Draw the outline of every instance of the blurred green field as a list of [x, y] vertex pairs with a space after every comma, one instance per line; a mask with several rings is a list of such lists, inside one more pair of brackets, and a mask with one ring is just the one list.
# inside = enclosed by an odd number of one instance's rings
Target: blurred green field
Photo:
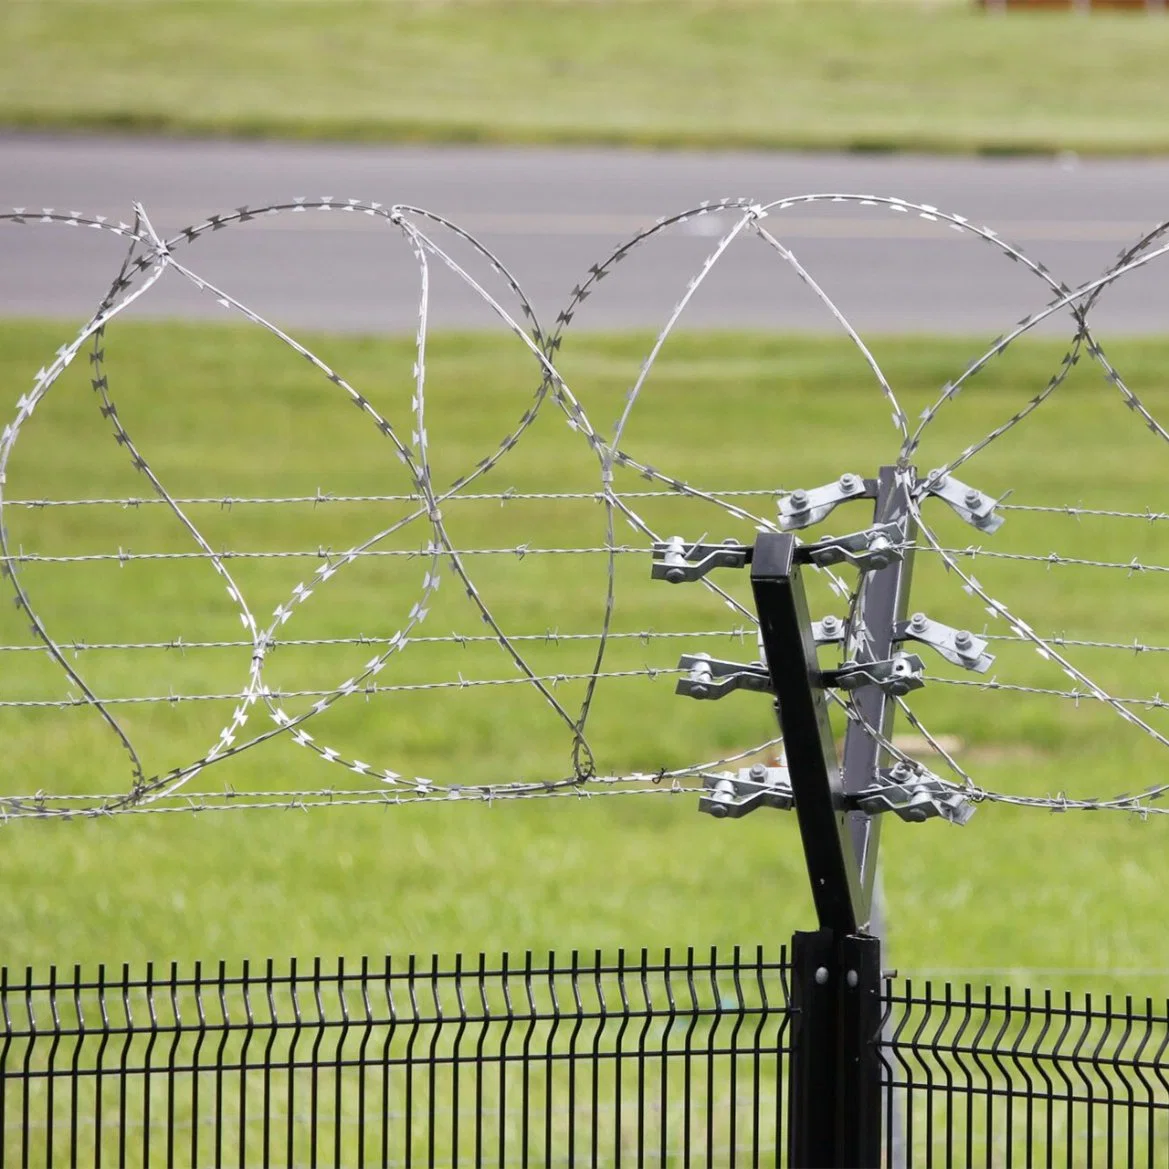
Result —
[[[9, 822], [0, 833], [0, 923], [6, 965], [516, 950], [777, 942], [813, 922], [793, 819], [777, 812], [721, 823], [697, 814], [693, 795], [660, 795], [377, 808], [127, 816], [67, 823]], [[985, 805], [967, 828], [889, 823], [883, 838], [891, 962], [903, 971], [1035, 968], [1082, 972], [1079, 981], [1152, 993], [1169, 986], [1164, 821], [1116, 814], [1063, 814]], [[116, 323], [104, 343], [111, 393], [125, 427], [176, 497], [407, 494], [411, 484], [385, 439], [312, 368], [257, 329]], [[632, 455], [708, 490], [770, 489], [822, 483], [847, 470], [870, 473], [897, 453], [887, 407], [855, 353], [837, 341], [761, 335], [685, 334], [670, 340], [622, 443]], [[19, 572], [37, 611], [60, 643], [229, 641], [228, 648], [70, 651], [103, 697], [239, 692], [250, 656], [236, 610], [205, 560], [26, 563]], [[376, 765], [453, 784], [568, 775], [570, 734], [530, 687], [503, 685], [353, 696], [309, 724], [317, 740]], [[959, 760], [989, 789], [1029, 794], [1109, 795], [1161, 781], [1161, 749], [1099, 706], [1007, 691], [977, 694], [941, 681], [960, 672], [930, 662], [936, 681], [913, 704], [934, 730], [960, 739]], [[1015, 504], [1164, 510], [1165, 450], [1086, 361], [1040, 413], [974, 458], [962, 476]], [[459, 549], [600, 548], [606, 538], [595, 457], [549, 401], [517, 445], [472, 491], [581, 491], [582, 500], [448, 501], [443, 514]], [[669, 676], [603, 679], [587, 730], [602, 773], [675, 767], [748, 747], [773, 734], [768, 700], [746, 693], [715, 704], [678, 699]], [[428, 351], [428, 427], [436, 483], [448, 483], [492, 451], [529, 405], [540, 380], [533, 358], [510, 336], [442, 334]], [[979, 581], [1043, 634], [1169, 646], [1163, 574], [974, 558]], [[405, 504], [191, 505], [213, 548], [301, 553], [287, 558], [232, 559], [230, 568], [255, 614], [264, 619], [321, 561], [405, 514]], [[150, 488], [112, 437], [81, 356], [38, 408], [14, 449], [4, 499], [148, 498]], [[743, 622], [700, 587], [651, 583], [645, 538], [625, 527], [616, 539], [642, 551], [617, 557], [615, 630], [629, 634], [691, 629], [691, 638], [629, 637], [612, 642], [606, 670], [671, 669], [682, 651], [752, 658], [752, 635], [725, 635]], [[1, 793], [123, 791], [131, 781], [125, 755], [92, 710], [0, 707]], [[595, 634], [601, 625], [604, 555], [468, 554], [468, 569], [499, 623], [512, 634]], [[948, 545], [1169, 565], [1169, 524], [1012, 511], [996, 537], [975, 534], [939, 505], [930, 513]], [[5, 508], [12, 549], [45, 555], [190, 551], [194, 545], [164, 507]], [[422, 558], [362, 558], [325, 584], [281, 631], [282, 638], [390, 637], [420, 592]], [[1000, 422], [1045, 384], [1064, 347], [1035, 340], [990, 364], [927, 432], [919, 465], [934, 467]], [[601, 432], [609, 433], [651, 339], [587, 334], [567, 340], [558, 366]], [[212, 744], [234, 705], [212, 700], [115, 707], [152, 773], [192, 761]], [[283, 738], [204, 771], [190, 786], [203, 791], [370, 787]], [[309, 341], [408, 434], [413, 347], [403, 340], [320, 336]], [[973, 341], [879, 338], [874, 347], [911, 418], [981, 349]], [[497, 644], [410, 643], [378, 680], [393, 685], [517, 676]], [[369, 646], [280, 646], [272, 656], [272, 686], [331, 689], [371, 656]], [[1068, 649], [1075, 662], [1115, 693], [1145, 697], [1165, 690], [1166, 654]], [[0, 376], [11, 404], [69, 332], [63, 325], [0, 324]], [[915, 572], [915, 605], [956, 626], [1006, 633], [924, 553]], [[658, 533], [749, 538], [751, 526], [697, 500], [634, 501]], [[1128, 340], [1108, 352], [1154, 412], [1169, 413], [1169, 341]], [[70, 685], [41, 652], [0, 651], [0, 700], [63, 699]], [[478, 614], [448, 572], [418, 637], [485, 633]], [[1066, 690], [1064, 674], [1025, 647], [1002, 642], [994, 674], [1000, 682]], [[594, 640], [525, 642], [534, 668], [560, 675], [589, 671]], [[0, 611], [0, 645], [35, 645], [19, 610]], [[429, 531], [415, 522], [382, 547], [419, 550]], [[574, 712], [583, 684], [564, 682], [555, 693]], [[769, 517], [775, 503], [762, 496], [739, 501]], [[840, 609], [818, 583], [816, 612]], [[624, 470], [619, 491], [652, 487]], [[729, 592], [745, 598], [745, 580], [723, 573]], [[829, 531], [865, 522], [837, 512]]]
[[840, 0], [703, 2], [600, 0], [469, 0], [444, 4], [426, 0], [304, 0], [293, 5], [276, 0], [11, 0], [0, 8], [0, 124], [10, 127], [396, 141], [596, 143], [684, 147], [1024, 152], [1070, 150], [1120, 155], [1169, 150], [1164, 62], [1169, 46], [1169, 20], [1143, 13], [987, 12], [973, 3]]

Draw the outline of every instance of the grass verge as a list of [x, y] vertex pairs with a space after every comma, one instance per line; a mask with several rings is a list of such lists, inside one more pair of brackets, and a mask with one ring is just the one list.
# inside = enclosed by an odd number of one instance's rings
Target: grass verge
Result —
[[15, 0], [0, 15], [0, 123], [11, 127], [386, 141], [584, 143], [665, 147], [770, 148], [1140, 154], [1169, 150], [1164, 63], [1169, 46], [1169, 21], [1138, 13], [1014, 12], [1005, 17], [966, 4], [830, 3], [519, 2], [500, 0], [454, 3], [303, 2], [154, 0], [38, 3]]
[[[331, 955], [771, 942], [812, 921], [793, 818], [767, 812], [722, 824], [697, 815], [691, 795], [469, 805], [144, 816], [62, 823], [10, 822], [0, 834], [0, 925], [7, 964]], [[1167, 870], [1163, 820], [984, 807], [967, 828], [890, 823], [883, 839], [893, 962], [905, 970], [1038, 967], [1083, 970], [1094, 983], [1152, 986], [1169, 966], [1163, 899]], [[383, 495], [410, 489], [384, 438], [309, 367], [257, 330], [116, 323], [105, 342], [111, 392], [125, 426], [175, 496]], [[849, 469], [869, 473], [896, 451], [886, 405], [853, 352], [829, 340], [697, 333], [671, 339], [632, 418], [624, 445], [636, 456], [710, 490], [813, 485]], [[20, 573], [39, 613], [61, 643], [167, 642], [171, 650], [72, 650], [92, 686], [105, 696], [231, 693], [247, 673], [237, 612], [204, 560], [25, 564]], [[580, 501], [452, 501], [443, 507], [457, 547], [520, 550], [466, 559], [498, 621], [513, 634], [588, 633], [599, 629], [605, 574], [603, 555], [538, 555], [522, 547], [600, 547], [605, 537], [595, 458], [551, 404], [476, 491], [582, 491]], [[499, 686], [355, 697], [314, 720], [317, 738], [373, 763], [454, 783], [565, 775], [569, 740], [563, 725], [526, 687]], [[1155, 781], [1162, 754], [1105, 709], [1017, 691], [979, 694], [939, 682], [913, 703], [989, 787], [1023, 793], [1111, 794]], [[965, 478], [1020, 503], [1141, 509], [1163, 498], [1164, 452], [1093, 368], [1082, 364], [1046, 407], [969, 463]], [[767, 738], [772, 726], [767, 700], [751, 693], [703, 705], [676, 698], [670, 676], [604, 682], [588, 731], [602, 770], [652, 770], [717, 756]], [[429, 431], [437, 482], [446, 482], [491, 451], [529, 403], [537, 381], [533, 361], [510, 337], [439, 336], [428, 354]], [[1044, 633], [1169, 646], [1161, 575], [975, 558], [981, 582]], [[112, 436], [79, 359], [40, 406], [14, 450], [5, 499], [148, 497], [150, 490]], [[314, 570], [320, 549], [340, 550], [395, 518], [405, 505], [381, 504], [191, 505], [212, 547], [302, 553], [230, 562], [238, 584], [262, 618]], [[92, 711], [1, 707], [2, 793], [115, 791], [129, 784], [125, 756]], [[689, 640], [629, 637], [614, 644], [608, 668], [674, 667], [679, 651], [752, 658], [751, 634], [714, 636], [740, 622], [703, 589], [650, 583], [646, 553], [618, 557], [617, 631], [696, 630]], [[1107, 561], [1169, 564], [1168, 525], [1016, 511], [993, 540], [969, 531], [938, 506], [937, 530], [948, 543]], [[163, 507], [5, 508], [12, 545], [47, 555], [191, 550], [191, 541]], [[389, 637], [419, 590], [421, 560], [362, 559], [324, 586], [281, 632], [287, 638]], [[992, 363], [930, 429], [920, 463], [933, 467], [1002, 420], [1045, 383], [1063, 348], [1035, 341]], [[164, 770], [198, 756], [213, 742], [233, 703], [213, 700], [118, 708], [149, 769]], [[618, 412], [650, 339], [593, 335], [569, 339], [560, 367], [603, 432]], [[319, 337], [313, 343], [393, 420], [408, 427], [412, 350], [406, 341]], [[204, 772], [203, 790], [344, 788], [356, 778], [282, 739]], [[875, 347], [911, 418], [978, 348], [963, 341], [880, 338]], [[397, 683], [515, 677], [496, 644], [413, 643], [382, 678]], [[291, 689], [334, 686], [370, 655], [369, 646], [285, 645], [273, 654], [271, 683]], [[12, 402], [68, 332], [58, 325], [0, 324], [0, 377]], [[1076, 661], [1119, 694], [1163, 693], [1166, 655], [1080, 649]], [[986, 613], [924, 554], [915, 573], [915, 603], [948, 624], [982, 629]], [[693, 500], [640, 502], [657, 531], [749, 538], [750, 526]], [[60, 699], [70, 687], [42, 653], [0, 651], [0, 697]], [[1110, 355], [1155, 411], [1169, 408], [1163, 377], [1169, 342], [1129, 341]], [[418, 635], [481, 634], [483, 625], [449, 572]], [[1022, 647], [997, 643], [996, 678], [1019, 685], [1067, 689], [1062, 673]], [[554, 674], [588, 671], [596, 645], [550, 638], [529, 646], [533, 665]], [[0, 616], [0, 645], [34, 645], [21, 614], [7, 605]], [[382, 548], [416, 551], [429, 533], [416, 523]], [[581, 689], [569, 681], [556, 692], [570, 710]], [[832, 597], [818, 588], [813, 605], [828, 612]], [[629, 471], [618, 489], [649, 486]]]

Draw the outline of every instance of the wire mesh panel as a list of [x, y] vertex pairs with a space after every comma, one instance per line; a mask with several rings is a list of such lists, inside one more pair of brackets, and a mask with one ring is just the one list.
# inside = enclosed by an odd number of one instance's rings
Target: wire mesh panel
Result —
[[736, 951], [729, 955], [629, 955], [534, 959], [422, 961], [276, 965], [132, 971], [14, 976], [0, 973], [3, 1164], [144, 1165], [717, 1165], [777, 1163], [783, 1143], [783, 1067], [789, 1018], [786, 957]]
[[885, 1082], [885, 1140], [887, 1164], [966, 1166], [1161, 1166], [1169, 1156], [1169, 1004], [1148, 999], [1024, 990], [925, 985], [919, 989], [909, 980], [886, 987], [886, 1024], [881, 1043]]

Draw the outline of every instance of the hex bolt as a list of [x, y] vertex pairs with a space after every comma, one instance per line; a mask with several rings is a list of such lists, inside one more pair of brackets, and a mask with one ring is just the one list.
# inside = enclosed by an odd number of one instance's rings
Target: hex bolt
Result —
[[822, 966], [817, 968], [814, 975], [815, 981], [817, 984], [822, 986], [828, 983], [829, 977], [828, 969]]
[[969, 631], [963, 630], [958, 630], [954, 636], [954, 642], [956, 647], [960, 650], [968, 650], [972, 647], [973, 641], [972, 635]]
[[982, 499], [981, 493], [976, 488], [969, 488], [965, 493], [964, 499], [967, 506], [971, 508], [975, 508], [981, 503]]
[[665, 579], [670, 583], [679, 583], [683, 581], [685, 577], [685, 571], [677, 567], [668, 568], [665, 574]]
[[853, 970], [848, 970], [846, 976], [846, 982], [849, 988], [855, 989], [859, 983], [859, 977], [857, 971]]
[[934, 489], [938, 489], [944, 487], [948, 480], [948, 477], [940, 467], [928, 473], [926, 481], [933, 484]]
[[759, 781], [766, 779], [767, 775], [767, 769], [765, 765], [761, 764], [757, 764], [750, 766], [749, 775], [752, 780]]
[[804, 489], [799, 489], [792, 492], [789, 500], [792, 511], [802, 511], [807, 509], [809, 499], [808, 494]]
[[842, 491], [849, 493], [856, 491], [860, 485], [860, 481], [856, 475], [852, 473], [845, 473], [838, 479], [838, 485]]
[[912, 615], [910, 623], [913, 629], [920, 631], [925, 629], [928, 623], [928, 617], [922, 612], [917, 612]]
[[823, 632], [827, 635], [833, 635], [838, 630], [840, 622], [838, 618], [830, 615], [823, 618], [821, 624]]

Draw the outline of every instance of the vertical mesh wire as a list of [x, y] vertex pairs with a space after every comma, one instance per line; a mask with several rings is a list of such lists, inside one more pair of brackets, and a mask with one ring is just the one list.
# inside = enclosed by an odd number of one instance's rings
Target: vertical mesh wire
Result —
[[782, 1095], [789, 1020], [786, 956], [736, 950], [732, 952], [547, 956], [399, 960], [276, 964], [109, 971], [0, 974], [3, 1165], [598, 1165], [776, 1164], [784, 1146]]

